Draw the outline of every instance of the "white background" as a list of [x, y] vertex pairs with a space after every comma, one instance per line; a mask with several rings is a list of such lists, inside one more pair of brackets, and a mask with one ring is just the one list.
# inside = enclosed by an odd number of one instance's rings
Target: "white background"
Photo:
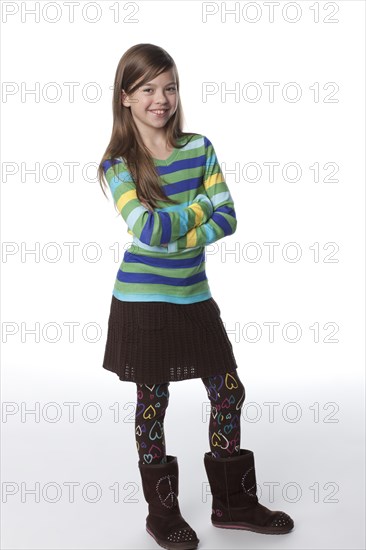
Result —
[[[114, 279], [123, 253], [131, 238], [109, 199], [105, 199], [96, 179], [96, 170], [110, 138], [112, 89], [116, 66], [125, 50], [140, 42], [157, 44], [167, 50], [177, 63], [181, 85], [180, 92], [186, 123], [184, 130], [205, 134], [213, 143], [235, 203], [238, 226], [235, 234], [207, 248], [207, 277], [233, 346], [246, 396], [241, 425], [241, 447], [254, 451], [258, 484], [262, 489], [261, 504], [290, 513], [296, 524], [292, 533], [278, 537], [234, 530], [215, 529], [210, 522], [211, 506], [202, 454], [208, 450], [208, 398], [202, 382], [196, 379], [170, 384], [170, 403], [165, 422], [167, 453], [178, 456], [180, 471], [180, 504], [183, 515], [199, 535], [201, 549], [364, 549], [364, 300], [365, 6], [363, 1], [277, 3], [272, 23], [266, 2], [255, 2], [244, 17], [246, 2], [237, 2], [237, 16], [222, 14], [236, 3], [210, 3], [218, 11], [204, 22], [202, 2], [97, 2], [101, 17], [94, 23], [96, 12], [91, 3], [79, 1], [72, 22], [64, 2], [50, 3], [48, 19], [60, 16], [59, 22], [46, 21], [45, 2], [2, 2], [2, 207], [1, 214], [2, 236], [2, 547], [8, 549], [151, 549], [158, 547], [145, 530], [146, 504], [142, 494], [134, 435], [135, 384], [122, 382], [101, 367]], [[287, 341], [281, 332], [287, 323], [296, 323], [301, 332], [298, 342]], [[285, 181], [283, 168], [293, 162], [301, 169], [299, 181]], [[247, 101], [245, 86], [254, 82], [263, 95], [255, 102]], [[203, 98], [204, 83], [214, 83], [219, 93]], [[294, 87], [285, 92], [288, 83], [295, 83], [302, 96], [292, 103]], [[86, 491], [88, 482], [97, 484], [102, 494], [96, 503], [94, 489]], [[278, 323], [273, 342], [269, 340], [268, 322]], [[254, 329], [244, 332], [248, 322], [262, 328], [256, 343]], [[289, 261], [295, 251], [287, 243], [295, 243], [302, 256], [295, 262]], [[267, 162], [280, 163], [271, 182]], [[76, 482], [74, 503], [70, 501], [67, 483]], [[240, 97], [220, 93], [237, 85]], [[75, 404], [75, 419], [71, 423], [67, 402]], [[96, 403], [102, 418], [92, 422], [96, 410], [86, 404]], [[257, 181], [250, 181], [255, 175], [250, 162], [262, 170]], [[95, 242], [102, 256], [93, 262], [95, 249], [87, 244]], [[77, 243], [73, 262], [66, 243]], [[278, 483], [271, 501], [267, 483]], [[72, 99], [66, 83], [78, 83]], [[237, 163], [240, 172], [237, 179], [228, 172]], [[267, 83], [277, 83], [272, 102]], [[271, 262], [268, 243], [278, 243]], [[47, 88], [52, 81], [61, 95], [53, 101], [55, 89]], [[319, 181], [314, 181], [314, 164], [319, 163]], [[76, 323], [74, 338], [70, 338], [69, 323]], [[60, 257], [52, 262], [56, 249], [48, 243], [56, 243]], [[95, 83], [101, 95], [94, 101], [95, 88], [87, 85]], [[276, 403], [272, 422], [268, 403]], [[29, 12], [38, 5], [39, 21]], [[66, 163], [75, 163], [73, 177]], [[89, 322], [98, 328], [84, 332]], [[113, 20], [118, 5], [120, 20]], [[259, 251], [258, 261], [248, 261]], [[119, 487], [119, 497], [110, 487]]]

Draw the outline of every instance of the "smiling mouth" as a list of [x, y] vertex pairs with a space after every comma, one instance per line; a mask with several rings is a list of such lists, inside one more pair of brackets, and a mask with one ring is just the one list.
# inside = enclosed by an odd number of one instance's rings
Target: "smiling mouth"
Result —
[[169, 110], [167, 109], [163, 109], [159, 110], [150, 110], [150, 112], [152, 112], [156, 114], [163, 114]]

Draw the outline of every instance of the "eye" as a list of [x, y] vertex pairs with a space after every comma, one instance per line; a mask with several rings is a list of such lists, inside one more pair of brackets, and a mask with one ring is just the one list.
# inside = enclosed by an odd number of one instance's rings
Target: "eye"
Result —
[[[167, 88], [167, 90], [174, 91], [176, 91], [176, 87], [175, 86], [171, 86]], [[149, 92], [153, 90], [152, 88], [147, 88], [143, 89], [143, 92]]]

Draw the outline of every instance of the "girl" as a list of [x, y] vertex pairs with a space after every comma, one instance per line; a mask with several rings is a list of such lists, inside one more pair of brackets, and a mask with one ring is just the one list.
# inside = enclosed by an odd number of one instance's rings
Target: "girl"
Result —
[[288, 533], [294, 526], [293, 520], [283, 512], [270, 510], [258, 502], [253, 452], [240, 447], [240, 415], [245, 396], [245, 389], [238, 375], [233, 349], [220, 316], [220, 308], [212, 296], [205, 270], [205, 246], [235, 232], [237, 223], [233, 200], [224, 178], [212, 142], [203, 134], [182, 132], [183, 113], [179, 93], [178, 71], [173, 59], [164, 49], [155, 45], [142, 43], [129, 48], [120, 59], [115, 76], [113, 100], [113, 126], [111, 138], [98, 169], [98, 176], [102, 189], [105, 177], [116, 206], [133, 238], [131, 248], [125, 251], [113, 289], [103, 367], [117, 374], [120, 380], [135, 382], [137, 393], [135, 436], [144, 496], [148, 504], [147, 531], [164, 549], [195, 549], [199, 542], [195, 532], [181, 515], [178, 499], [178, 457], [165, 454], [164, 419], [169, 400], [169, 382], [201, 378], [211, 403], [209, 430], [210, 451], [204, 454], [204, 463], [213, 498], [211, 520], [215, 527], [242, 529], [263, 533]]

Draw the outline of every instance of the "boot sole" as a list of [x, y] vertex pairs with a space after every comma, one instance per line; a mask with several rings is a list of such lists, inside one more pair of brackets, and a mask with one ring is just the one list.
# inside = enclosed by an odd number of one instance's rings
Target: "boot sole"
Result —
[[160, 546], [168, 550], [193, 550], [197, 548], [199, 541], [195, 542], [169, 543], [160, 539], [157, 538], [152, 531], [151, 532], [147, 526], [146, 525], [146, 530]]
[[246, 530], [263, 534], [286, 534], [293, 530], [293, 526], [287, 529], [279, 530], [274, 530], [269, 527], [259, 527], [239, 522], [235, 523], [216, 523], [212, 522], [212, 525], [219, 528], [232, 529]]

